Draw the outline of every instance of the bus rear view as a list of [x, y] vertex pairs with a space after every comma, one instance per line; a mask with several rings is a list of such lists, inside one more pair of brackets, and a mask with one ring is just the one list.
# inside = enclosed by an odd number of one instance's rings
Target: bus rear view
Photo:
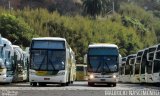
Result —
[[119, 63], [120, 62], [119, 56], [120, 58], [118, 48], [116, 45], [112, 44], [91, 44], [93, 45], [89, 45], [88, 53], [87, 58], [87, 62], [88, 66], [87, 66], [89, 78], [88, 76], [88, 84], [89, 86], [93, 86], [95, 84], [107, 84], [111, 86], [111, 85], [116, 86], [117, 81], [118, 81], [117, 79]]

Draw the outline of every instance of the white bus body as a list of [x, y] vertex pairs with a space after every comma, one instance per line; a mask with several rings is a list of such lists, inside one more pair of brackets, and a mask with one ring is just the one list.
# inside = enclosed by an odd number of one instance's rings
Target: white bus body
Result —
[[0, 83], [11, 83], [13, 78], [13, 64], [12, 66], [13, 63], [12, 58], [13, 54], [13, 50], [11, 42], [7, 39], [0, 37], [0, 43], [1, 41], [0, 48], [1, 53], [0, 64]]
[[149, 62], [147, 66], [147, 70], [145, 71], [147, 71], [146, 80], [147, 83], [154, 83], [153, 69], [154, 67], [154, 55], [157, 48], [157, 44], [156, 46], [149, 47], [148, 49], [147, 58], [148, 62]]
[[138, 83], [145, 82], [145, 79], [142, 79], [141, 76], [141, 69], [142, 59], [144, 52], [144, 50], [141, 50], [137, 52], [136, 60], [135, 65], [135, 70], [134, 75], [135, 73], [134, 78], [134, 83]]
[[153, 64], [154, 62], [153, 67], [153, 82], [155, 83], [159, 83], [160, 85], [160, 43], [158, 46], [157, 44], [157, 48], [156, 51], [154, 55], [154, 57]]
[[[61, 86], [67, 85], [71, 82], [73, 82], [75, 78], [73, 75], [74, 75], [74, 70], [75, 70], [74, 63], [75, 65], [74, 55], [73, 50], [72, 52], [67, 42], [64, 38], [52, 37], [45, 37], [41, 38], [33, 38], [32, 41], [30, 48], [30, 63], [29, 76], [29, 80], [32, 86], [37, 86], [37, 83], [39, 83], [39, 85], [45, 85], [50, 83], [55, 84], [53, 83], [59, 84], [63, 85]], [[74, 69], [73, 68], [74, 66]]]
[[15, 71], [13, 81], [14, 82], [26, 81], [27, 79], [27, 67], [25, 63], [25, 60], [24, 55], [25, 55], [23, 51], [20, 47], [16, 45], [12, 45], [14, 50], [14, 61], [15, 65], [14, 63], [15, 67]]
[[142, 61], [141, 60], [140, 71], [140, 82], [142, 83], [146, 83], [147, 81], [147, 66], [149, 63], [147, 59], [148, 48], [147, 48], [143, 50]]
[[126, 60], [128, 58], [124, 57], [122, 59], [122, 63], [120, 65], [119, 76], [119, 80], [117, 81], [122, 82], [124, 82], [124, 79], [125, 75], [124, 77], [125, 72], [125, 68]]
[[129, 63], [130, 59], [136, 56], [135, 54], [132, 54], [128, 56], [127, 57], [125, 65], [125, 69], [124, 80], [125, 83], [131, 83], [131, 70], [132, 72], [131, 65]]
[[134, 78], [135, 80], [134, 74], [135, 76], [134, 72], [135, 74], [135, 68], [136, 56], [132, 57], [131, 57], [129, 61], [130, 67], [131, 72], [130, 70], [131, 77], [130, 75], [130, 81], [131, 83], [135, 83], [135, 82]]
[[118, 75], [119, 65], [121, 57], [119, 54], [118, 48], [117, 45], [111, 44], [93, 44], [89, 45], [87, 57], [87, 69], [89, 77], [88, 78], [88, 85], [91, 86], [95, 84], [97, 84], [102, 83], [111, 85], [116, 86], [116, 84], [118, 80]]

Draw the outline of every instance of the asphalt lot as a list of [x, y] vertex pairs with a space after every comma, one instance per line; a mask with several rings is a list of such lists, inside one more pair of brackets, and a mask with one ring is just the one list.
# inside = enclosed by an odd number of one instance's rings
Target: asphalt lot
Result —
[[[87, 85], [87, 82], [83, 81], [77, 81], [79, 82], [74, 82], [74, 83], [69, 85], [69, 86], [62, 87], [58, 85], [54, 85], [50, 84], [46, 86], [42, 87], [41, 86], [33, 87], [27, 82], [28, 83], [14, 83], [10, 84], [0, 85], [0, 96], [126, 96], [131, 95], [135, 96], [136, 95], [143, 96], [147, 95], [150, 96], [159, 96], [160, 94], [160, 87], [153, 86], [149, 85], [131, 84], [124, 84], [118, 83], [116, 87], [112, 87], [104, 85], [99, 85], [93, 86], [91, 87]], [[143, 92], [149, 92], [147, 93], [143, 94], [145, 93]]]

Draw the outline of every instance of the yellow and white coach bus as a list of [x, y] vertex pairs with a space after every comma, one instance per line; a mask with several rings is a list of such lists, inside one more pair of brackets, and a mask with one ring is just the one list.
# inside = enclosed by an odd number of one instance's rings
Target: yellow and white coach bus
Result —
[[44, 37], [40, 38], [33, 38], [32, 41], [30, 48], [30, 61], [29, 78], [30, 84], [33, 86], [37, 86], [38, 83], [41, 86], [43, 86], [47, 84], [59, 84], [62, 86], [68, 86], [68, 84], [74, 80], [75, 80], [75, 74], [76, 70], [75, 65], [74, 54], [67, 42], [66, 39], [57, 37]]
[[13, 66], [13, 48], [11, 43], [8, 39], [4, 38], [3, 39], [0, 35], [0, 83], [11, 83], [13, 78], [14, 71]]
[[[95, 84], [101, 84], [99, 83], [106, 84], [116, 86], [116, 84], [118, 80], [119, 63], [122, 63], [120, 62], [121, 60], [121, 56], [119, 54], [118, 46], [113, 44], [90, 44], [88, 50], [87, 59], [84, 60], [87, 60], [87, 66], [88, 76], [89, 74], [88, 80], [88, 84], [89, 86], [93, 86]], [[84, 62], [85, 64], [86, 62], [86, 61]]]

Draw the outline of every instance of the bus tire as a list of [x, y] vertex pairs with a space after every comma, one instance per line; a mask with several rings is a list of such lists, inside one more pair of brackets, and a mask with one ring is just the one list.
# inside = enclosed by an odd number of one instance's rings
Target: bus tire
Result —
[[39, 83], [39, 86], [46, 86], [46, 83]]
[[66, 83], [62, 83], [59, 85], [63, 86], [66, 86]]
[[66, 86], [69, 86], [70, 82], [68, 82], [67, 81]]
[[94, 86], [94, 83], [88, 82], [88, 86]]
[[37, 84], [38, 83], [34, 82], [33, 81], [32, 86], [36, 87], [34, 86], [37, 86]]
[[116, 87], [116, 83], [111, 84], [114, 86], [112, 87]]
[[30, 82], [30, 86], [32, 86], [34, 84]]

